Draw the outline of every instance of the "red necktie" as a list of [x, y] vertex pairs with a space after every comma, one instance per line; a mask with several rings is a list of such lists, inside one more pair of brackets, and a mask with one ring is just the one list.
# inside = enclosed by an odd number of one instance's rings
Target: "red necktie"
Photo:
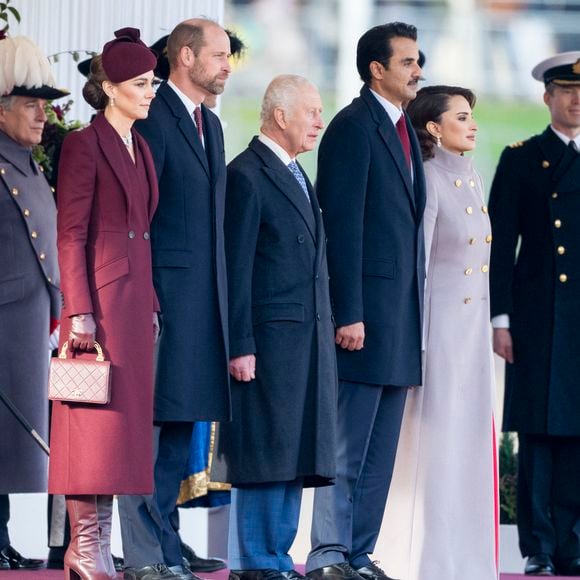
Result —
[[402, 114], [396, 124], [397, 131], [405, 156], [408, 167], [411, 169], [411, 151], [410, 140], [407, 128], [404, 114]]
[[196, 106], [194, 110], [194, 118], [197, 130], [198, 135], [201, 142], [203, 146], [203, 134], [202, 115], [200, 106]]

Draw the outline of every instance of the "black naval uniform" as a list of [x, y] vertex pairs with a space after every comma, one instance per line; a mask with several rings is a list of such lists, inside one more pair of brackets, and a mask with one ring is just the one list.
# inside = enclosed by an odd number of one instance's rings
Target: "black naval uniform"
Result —
[[567, 146], [549, 126], [542, 134], [506, 148], [501, 157], [493, 183], [489, 205], [493, 238], [490, 273], [492, 316], [508, 313], [514, 349], [514, 364], [506, 364], [506, 386], [503, 430], [519, 432], [518, 527], [521, 553], [526, 556], [545, 553], [562, 563], [580, 557], [580, 156], [572, 146]]

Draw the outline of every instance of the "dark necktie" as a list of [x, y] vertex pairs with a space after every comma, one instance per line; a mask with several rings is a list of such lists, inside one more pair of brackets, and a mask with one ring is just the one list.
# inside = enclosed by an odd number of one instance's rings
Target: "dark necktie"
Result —
[[203, 147], [204, 142], [203, 137], [203, 127], [202, 114], [200, 106], [196, 106], [194, 110], [194, 118], [198, 136]]
[[310, 202], [310, 199], [305, 179], [297, 163], [293, 160], [287, 166], [300, 185], [309, 202]]
[[574, 140], [570, 140], [568, 147], [577, 153], [578, 153], [578, 147], [575, 141]]
[[405, 156], [408, 168], [411, 169], [411, 151], [410, 140], [407, 128], [404, 114], [402, 114], [396, 124], [396, 128]]

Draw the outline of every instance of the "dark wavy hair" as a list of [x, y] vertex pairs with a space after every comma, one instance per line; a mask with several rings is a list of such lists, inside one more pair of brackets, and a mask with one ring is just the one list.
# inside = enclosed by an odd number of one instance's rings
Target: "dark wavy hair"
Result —
[[476, 96], [470, 89], [454, 86], [439, 85], [425, 87], [419, 90], [415, 99], [411, 101], [406, 110], [410, 118], [419, 140], [423, 160], [431, 159], [434, 155], [433, 149], [436, 145], [436, 139], [427, 131], [426, 126], [429, 121], [440, 123], [443, 114], [449, 110], [449, 102], [451, 97], [456, 96], [463, 96], [467, 101], [473, 110], [476, 102]]
[[82, 91], [83, 96], [86, 102], [92, 107], [98, 111], [103, 111], [109, 102], [109, 98], [104, 91], [102, 87], [102, 82], [109, 80], [103, 68], [101, 55], [94, 56], [90, 63], [90, 73]]

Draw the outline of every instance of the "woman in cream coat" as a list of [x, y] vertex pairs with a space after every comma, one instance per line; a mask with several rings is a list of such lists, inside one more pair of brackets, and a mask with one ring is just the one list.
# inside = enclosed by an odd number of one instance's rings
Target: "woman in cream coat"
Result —
[[389, 528], [386, 532], [390, 568], [406, 580], [493, 580], [497, 578], [497, 474], [494, 417], [494, 389], [489, 306], [489, 260], [491, 231], [480, 178], [473, 168], [472, 159], [462, 154], [474, 149], [477, 127], [471, 113], [476, 98], [471, 91], [457, 87], [435, 86], [422, 89], [407, 109], [421, 142], [427, 185], [427, 202], [424, 220], [427, 270], [424, 322], [424, 385], [410, 392], [407, 402], [386, 518]]

